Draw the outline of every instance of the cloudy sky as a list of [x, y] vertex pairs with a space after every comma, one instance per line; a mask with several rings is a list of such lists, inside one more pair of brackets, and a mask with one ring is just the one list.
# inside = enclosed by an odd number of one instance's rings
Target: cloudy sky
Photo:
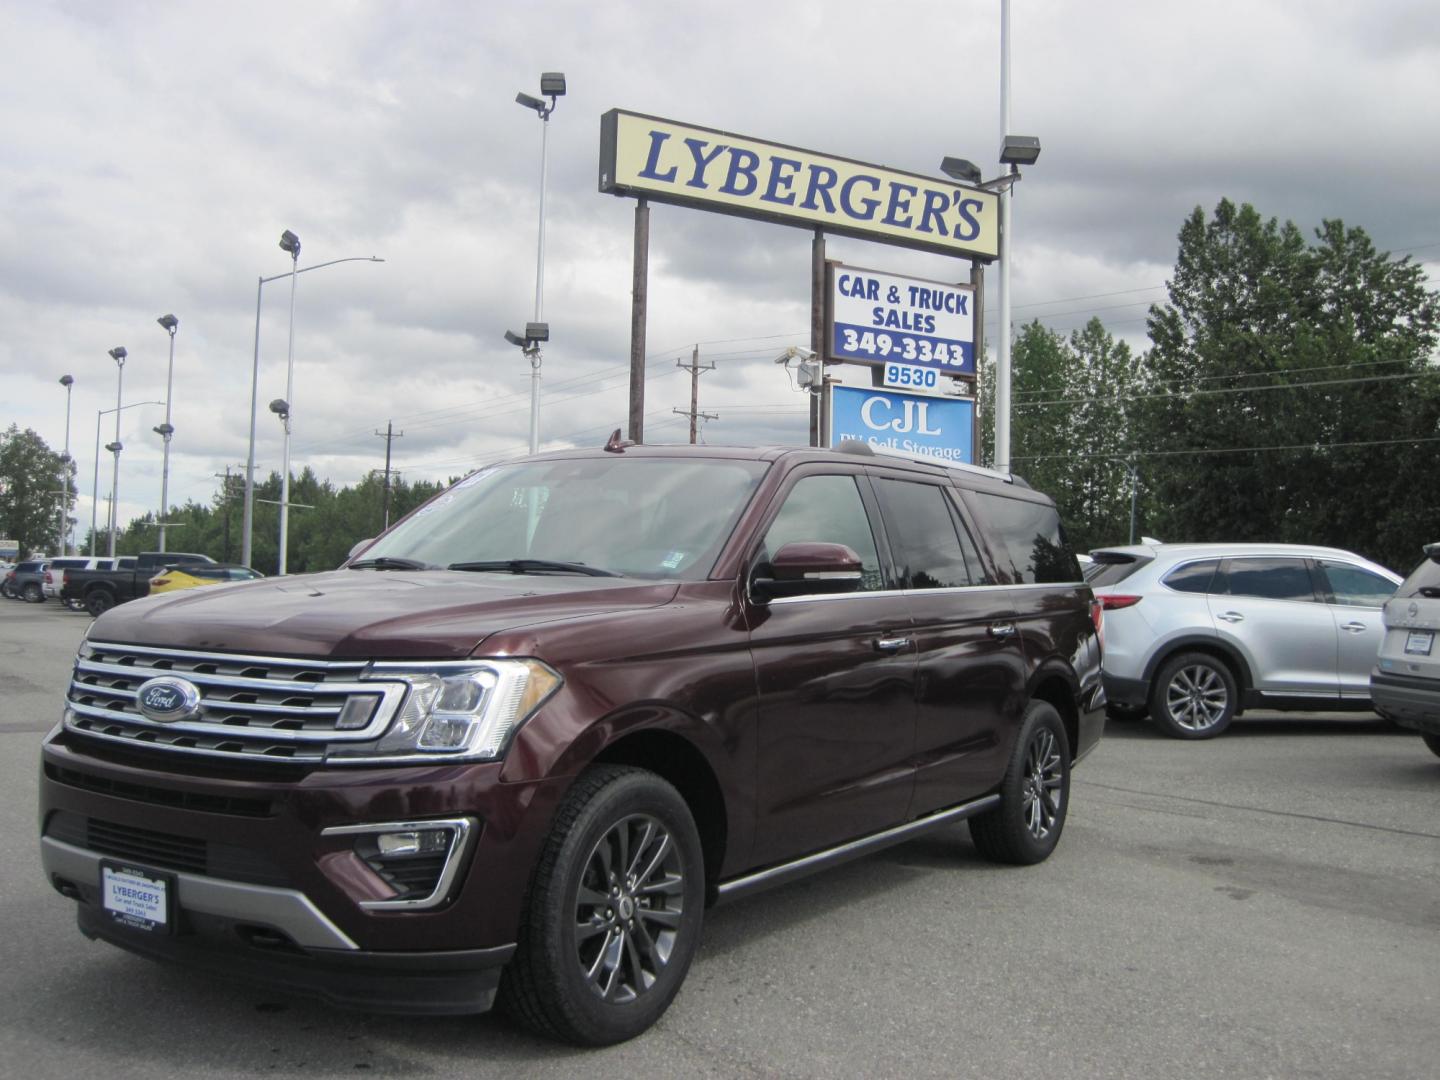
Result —
[[[115, 345], [125, 345], [124, 403], [164, 399], [168, 340], [155, 318], [176, 314], [171, 502], [208, 501], [222, 472], [246, 461], [257, 279], [290, 269], [277, 237], [288, 228], [303, 240], [302, 265], [375, 254], [385, 263], [348, 262], [298, 278], [292, 463], [344, 485], [383, 465], [385, 424], [395, 424], [394, 464], [410, 479], [443, 479], [527, 449], [529, 367], [502, 335], [533, 317], [541, 123], [513, 97], [537, 91], [540, 71], [564, 71], [570, 87], [550, 122], [545, 307], [553, 338], [544, 356], [541, 445], [594, 445], [626, 421], [633, 202], [596, 192], [599, 116], [614, 106], [934, 176], [945, 154], [992, 162], [999, 149], [1000, 0], [629, 2], [209, 2], [0, 0], [0, 374], [0, 427], [32, 427], [58, 449], [65, 436], [64, 373], [74, 376], [71, 449], [80, 466], [80, 520], [90, 521], [97, 411], [116, 406]], [[1146, 305], [1163, 297], [1183, 217], [1226, 196], [1310, 230], [1326, 217], [1365, 227], [1379, 247], [1440, 267], [1440, 19], [1432, 0], [1212, 2], [1020, 0], [1012, 10], [1012, 131], [1041, 137], [1043, 156], [1016, 191], [1012, 295], [1015, 319], [1068, 329], [1097, 314], [1113, 332], [1143, 345]], [[646, 441], [685, 441], [689, 380], [675, 365], [695, 347], [717, 367], [700, 381], [706, 442], [805, 442], [805, 402], [773, 360], [786, 346], [808, 344], [809, 233], [658, 205], [652, 208]], [[263, 404], [285, 394], [288, 281], [265, 286], [260, 331], [258, 470], [279, 470], [282, 429]], [[120, 505], [125, 518], [159, 505], [163, 405], [122, 411]], [[963, 278], [963, 262], [832, 238], [830, 258], [938, 280]], [[100, 469], [101, 519], [110, 483], [108, 454]]]

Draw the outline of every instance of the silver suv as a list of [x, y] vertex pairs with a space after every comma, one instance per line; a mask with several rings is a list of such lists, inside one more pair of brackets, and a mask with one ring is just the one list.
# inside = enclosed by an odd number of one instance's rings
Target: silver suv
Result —
[[1431, 751], [1440, 756], [1440, 644], [1440, 543], [1425, 545], [1425, 558], [1414, 570], [1384, 607], [1385, 634], [1370, 681], [1371, 693], [1377, 710], [1397, 723], [1418, 730]]
[[1147, 713], [1168, 735], [1195, 740], [1219, 735], [1245, 707], [1324, 710], [1372, 708], [1369, 675], [1384, 632], [1380, 611], [1401, 580], [1397, 574], [1350, 552], [1305, 544], [1209, 544], [1132, 545], [1091, 551], [1099, 568], [1089, 579], [1105, 610], [1104, 683], [1112, 715], [1137, 717]]

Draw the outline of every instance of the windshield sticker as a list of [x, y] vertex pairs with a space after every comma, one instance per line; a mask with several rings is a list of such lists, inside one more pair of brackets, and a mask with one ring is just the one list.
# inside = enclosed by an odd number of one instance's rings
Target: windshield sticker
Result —
[[664, 569], [673, 570], [678, 568], [685, 559], [686, 555], [683, 551], [673, 551], [662, 561], [661, 565]]
[[487, 467], [472, 474], [456, 484], [453, 489], [456, 491], [468, 489], [481, 481], [487, 476], [494, 471], [494, 467]]
[[416, 516], [422, 516], [430, 514], [440, 510], [446, 509], [455, 502], [455, 496], [451, 493], [447, 493], [440, 496], [431, 502], [423, 506], [416, 511]]

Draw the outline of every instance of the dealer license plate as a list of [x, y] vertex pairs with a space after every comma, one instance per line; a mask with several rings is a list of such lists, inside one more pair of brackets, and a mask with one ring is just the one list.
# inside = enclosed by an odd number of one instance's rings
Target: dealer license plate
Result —
[[173, 877], [122, 864], [106, 862], [101, 864], [102, 882], [102, 906], [113, 921], [128, 928], [162, 934], [170, 932], [172, 923]]
[[1429, 656], [1432, 650], [1434, 635], [1434, 631], [1409, 631], [1404, 648], [1405, 654], [1412, 655]]

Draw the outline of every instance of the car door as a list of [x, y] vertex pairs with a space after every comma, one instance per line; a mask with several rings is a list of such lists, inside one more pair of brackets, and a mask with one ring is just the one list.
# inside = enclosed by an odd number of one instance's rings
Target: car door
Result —
[[890, 572], [872, 522], [875, 504], [861, 473], [811, 466], [800, 470], [777, 495], [775, 514], [763, 531], [763, 542], [747, 561], [752, 577], [785, 542], [814, 541], [846, 544], [861, 557], [863, 579], [858, 592], [778, 598], [760, 604], [747, 591], [746, 604], [758, 699], [757, 829], [752, 859], [756, 865], [778, 862], [890, 826], [904, 819], [913, 786], [912, 754], [915, 736], [915, 647], [904, 597], [890, 586]]
[[1264, 696], [1314, 699], [1318, 706], [1338, 700], [1339, 686], [1337, 675], [1338, 638], [1334, 618], [1317, 593], [1306, 558], [1296, 556], [1245, 556], [1224, 559], [1213, 583], [1207, 600], [1217, 635], [1238, 650], [1248, 665], [1254, 689]]
[[1328, 608], [1336, 627], [1338, 647], [1337, 670], [1340, 698], [1364, 701], [1370, 698], [1369, 678], [1385, 635], [1382, 606], [1395, 593], [1396, 583], [1372, 571], [1350, 563], [1329, 559], [1318, 559], [1317, 564], [1323, 581]]

